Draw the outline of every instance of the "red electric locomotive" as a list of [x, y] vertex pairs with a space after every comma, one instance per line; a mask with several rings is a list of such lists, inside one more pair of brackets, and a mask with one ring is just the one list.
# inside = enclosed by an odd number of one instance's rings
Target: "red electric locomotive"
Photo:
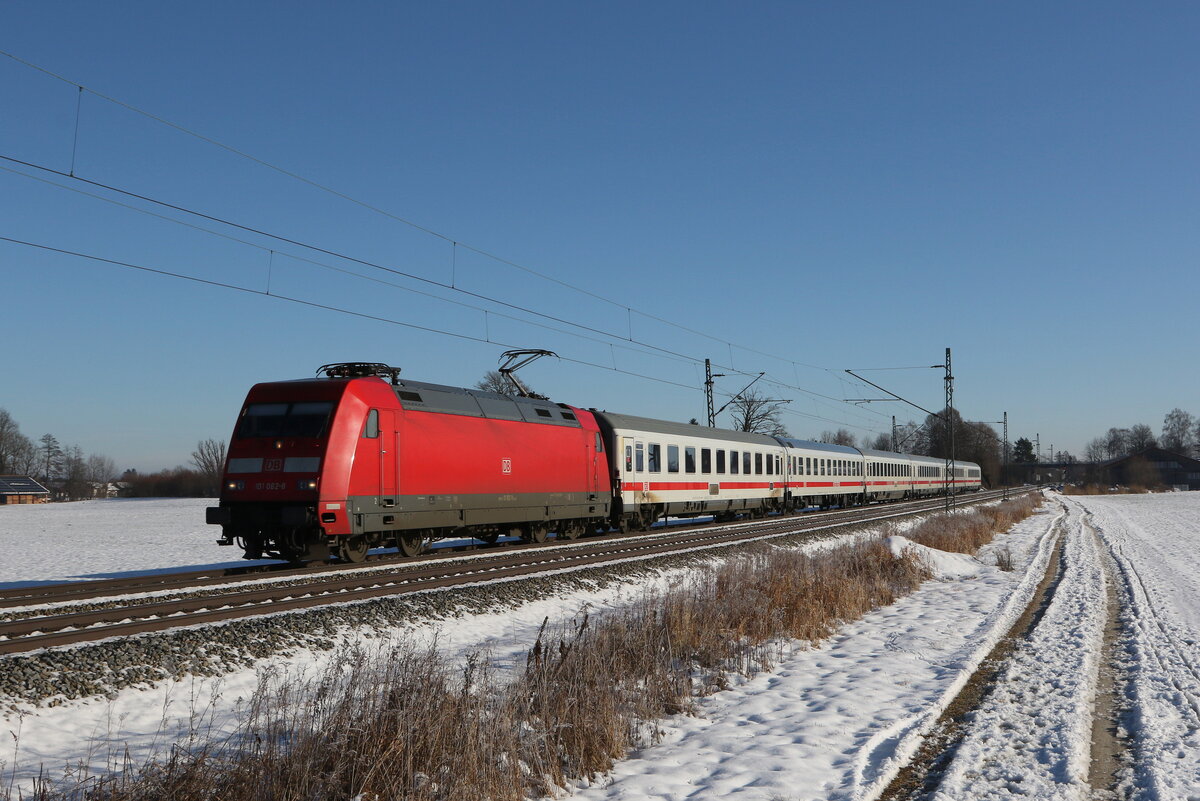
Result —
[[296, 561], [323, 559], [335, 555], [352, 562], [362, 561], [371, 547], [393, 546], [412, 556], [427, 542], [450, 536], [470, 536], [492, 541], [504, 533], [539, 543], [552, 530], [567, 539], [607, 525], [613, 502], [608, 457], [596, 418], [588, 411], [539, 399], [401, 380], [398, 369], [378, 364], [349, 363], [323, 366], [315, 379], [257, 384], [249, 392], [231, 440], [219, 506], [207, 509], [207, 523], [222, 525], [221, 545], [241, 544], [247, 558], [275, 557]]

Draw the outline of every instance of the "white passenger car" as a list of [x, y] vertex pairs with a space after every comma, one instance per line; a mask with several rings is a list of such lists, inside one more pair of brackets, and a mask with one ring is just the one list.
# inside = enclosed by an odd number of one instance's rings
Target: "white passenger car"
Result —
[[620, 507], [617, 513], [623, 525], [647, 526], [662, 515], [677, 516], [711, 515], [728, 519], [741, 512], [757, 515], [783, 508], [785, 497], [784, 449], [775, 438], [759, 434], [723, 430], [607, 412], [594, 413], [607, 442], [614, 473], [614, 484]]

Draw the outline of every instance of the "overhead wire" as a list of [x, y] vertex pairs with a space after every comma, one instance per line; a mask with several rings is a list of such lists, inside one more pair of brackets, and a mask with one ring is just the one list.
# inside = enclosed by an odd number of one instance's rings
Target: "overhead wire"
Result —
[[611, 338], [621, 342], [632, 342], [645, 348], [692, 362], [702, 362], [702, 359], [638, 340], [631, 339], [600, 329], [459, 287], [319, 246], [250, 226], [102, 182], [63, 172], [54, 168], [20, 159], [6, 154], [0, 154], [1, 160], [44, 172], [72, 181], [77, 181], [102, 189], [250, 233], [403, 277], [415, 281], [464, 295]]
[[[637, 354], [654, 356], [698, 365], [702, 359], [635, 339], [630, 339], [599, 329], [411, 273], [277, 234], [119, 187], [0, 153], [0, 160], [114, 193], [242, 231], [440, 288], [618, 340], [607, 344]], [[91, 192], [62, 184], [0, 165], [7, 172], [211, 235], [271, 253], [278, 252], [292, 259], [445, 302], [563, 334], [602, 343], [606, 341], [435, 295], [294, 254], [265, 247], [258, 243], [161, 214]], [[772, 377], [771, 382], [781, 387], [819, 398], [840, 403], [839, 399]], [[754, 374], [729, 365], [718, 365], [720, 369], [744, 375]], [[816, 419], [864, 428], [846, 421], [839, 421], [817, 415], [804, 415]], [[599, 364], [604, 369], [635, 376], [643, 374]], [[625, 347], [625, 341], [655, 352], [635, 350]], [[656, 378], [660, 382], [692, 389], [696, 387]], [[425, 327], [409, 325], [422, 330], [437, 331]], [[261, 295], [281, 297], [268, 291]], [[64, 252], [88, 258], [87, 254]], [[311, 303], [314, 307], [325, 308], [323, 304]], [[574, 360], [581, 364], [593, 364], [585, 361]], [[48, 250], [55, 250], [48, 246], [40, 246]], [[243, 291], [256, 291], [243, 287]], [[518, 347], [507, 343], [505, 347]]]
[[[623, 342], [629, 342], [656, 352], [630, 351], [696, 364], [702, 363], [702, 359], [635, 339], [630, 339], [599, 329], [428, 278], [257, 228], [119, 187], [0, 153], [0, 159], [71, 181], [77, 181], [91, 186], [270, 239], [383, 271], [442, 289], [462, 294]], [[266, 251], [275, 252], [251, 241], [194, 225], [92, 193], [38, 178], [16, 170], [7, 169], [12, 173], [117, 205], [121, 207]], [[283, 253], [290, 258], [444, 301], [568, 335], [583, 336], [530, 321], [401, 286], [290, 253]], [[772, 383], [810, 396], [840, 403], [839, 399], [772, 377]], [[722, 369], [745, 375], [754, 374], [728, 365], [718, 365]], [[591, 341], [602, 342], [592, 337], [582, 337]]]
[[[521, 345], [454, 332], [336, 306], [258, 289], [134, 263], [0, 235], [1, 241], [51, 252], [192, 282], [208, 286], [260, 296], [373, 321], [380, 322], [477, 343], [515, 348]], [[562, 361], [602, 369], [694, 391], [695, 386], [575, 358], [559, 356]]]
[[[636, 313], [640, 316], [719, 343], [723, 343], [730, 349], [730, 364], [719, 368], [746, 375], [753, 374], [733, 366], [733, 348], [765, 357], [792, 364], [794, 370], [797, 365], [811, 369], [832, 372], [832, 370], [734, 343], [728, 340], [633, 307], [558, 278], [457, 239], [371, 204], [295, 172], [258, 157], [124, 101], [97, 91], [45, 68], [21, 58], [8, 51], [0, 50], [0, 54], [14, 61], [76, 88], [78, 93], [75, 127], [77, 140], [79, 121], [79, 106], [83, 91], [163, 125], [254, 163], [351, 203], [449, 243], [452, 248], [452, 257], [460, 247], [481, 256], [609, 304], [626, 310], [630, 325], [628, 338], [607, 331], [560, 318], [489, 296], [462, 289], [453, 278], [450, 285], [437, 281], [390, 268], [313, 245], [274, 234], [190, 209], [76, 175], [73, 149], [71, 172], [65, 172], [5, 155], [0, 155], [5, 160], [34, 169], [48, 172], [70, 180], [77, 180], [110, 191], [187, 214], [195, 215], [208, 220], [259, 235], [373, 268], [388, 271], [412, 280], [424, 282], [443, 289], [461, 293], [480, 300], [584, 330], [622, 342], [629, 342], [659, 353], [651, 354], [641, 351], [631, 351], [647, 355], [664, 355], [680, 361], [690, 361], [695, 364], [699, 364], [700, 358], [667, 349], [636, 339], [632, 336], [632, 314]], [[470, 308], [479, 308], [416, 290], [376, 279], [351, 271], [341, 269], [292, 254], [283, 254], [289, 257], [325, 268], [335, 270], [367, 280], [372, 280], [401, 289]], [[775, 378], [773, 383], [798, 392], [837, 403], [844, 403], [839, 399], [810, 390]], [[491, 313], [526, 324], [533, 325], [567, 335], [582, 336], [527, 320], [509, 316], [483, 308], [485, 316]], [[208, 229], [192, 226], [198, 230], [220, 235]], [[234, 239], [242, 243], [262, 248], [256, 244]], [[140, 211], [146, 211], [130, 206], [125, 206]], [[602, 369], [615, 369], [601, 365]], [[587, 336], [582, 338], [599, 341]], [[311, 304], [318, 307], [322, 304]], [[173, 218], [162, 217], [169, 220]]]
[[752, 353], [818, 370], [831, 369], [808, 364], [733, 343], [728, 340], [639, 309], [506, 258], [480, 247], [475, 246], [377, 206], [213, 138], [124, 101], [93, 89], [5, 50], [0, 49], [0, 54], [16, 62], [127, 110], [292, 179], [436, 238], [484, 257], [621, 309], [698, 336]]
[[[617, 347], [634, 354], [650, 356], [693, 365], [697, 363], [695, 359], [664, 353], [657, 353], [631, 348], [621, 344], [552, 326], [428, 292], [288, 252], [266, 247], [258, 243], [162, 214], [95, 193], [30, 174], [0, 164], [0, 170], [125, 209], [268, 253], [273, 261], [276, 254], [330, 271], [339, 273], [471, 310], [477, 311], [568, 336]], [[634, 340], [633, 344], [642, 344]]]

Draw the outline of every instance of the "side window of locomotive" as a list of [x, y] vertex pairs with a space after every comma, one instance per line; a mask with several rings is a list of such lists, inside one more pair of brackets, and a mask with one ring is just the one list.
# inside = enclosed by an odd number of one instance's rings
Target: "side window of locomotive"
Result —
[[684, 462], [685, 472], [691, 474], [696, 473], [696, 448], [692, 447], [686, 447], [684, 451]]
[[678, 473], [680, 468], [679, 455], [679, 447], [675, 445], [667, 445], [667, 470], [671, 473]]
[[364, 427], [363, 438], [379, 438], [379, 415], [377, 409], [371, 409], [368, 414], [366, 422]]
[[739, 452], [735, 451], [730, 451], [730, 474], [739, 474], [740, 460]]
[[604, 453], [604, 448], [603, 439], [598, 431], [595, 435], [595, 449], [596, 453]]
[[661, 472], [661, 446], [658, 444], [650, 444], [647, 449], [648, 451], [648, 470], [651, 472]]
[[723, 474], [726, 472], [726, 452], [723, 448], [716, 451], [716, 473]]
[[701, 450], [701, 472], [705, 474], [710, 474], [712, 471], [711, 449], [705, 448]]

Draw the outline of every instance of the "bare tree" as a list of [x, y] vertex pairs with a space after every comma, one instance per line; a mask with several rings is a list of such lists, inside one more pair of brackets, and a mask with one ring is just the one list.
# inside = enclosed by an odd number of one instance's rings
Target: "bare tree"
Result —
[[1109, 458], [1116, 458], [1129, 454], [1129, 449], [1130, 433], [1129, 429], [1113, 427], [1109, 429], [1106, 435], [1106, 444], [1107, 454]]
[[892, 438], [889, 434], [879, 433], [876, 437], [869, 445], [863, 445], [870, 449], [884, 451], [892, 451]]
[[1097, 463], [1105, 461], [1108, 453], [1106, 440], [1103, 438], [1095, 438], [1088, 443], [1085, 449], [1085, 460], [1092, 463]]
[[18, 424], [5, 409], [0, 408], [0, 474], [11, 474], [15, 473], [24, 474], [31, 471], [27, 469], [20, 469], [25, 465], [19, 464], [23, 453], [33, 449], [32, 442], [20, 432]]
[[748, 390], [730, 403], [734, 430], [759, 433], [775, 436], [788, 436], [787, 431], [781, 419], [781, 414], [784, 403], [760, 396], [756, 390]]
[[1129, 441], [1128, 443], [1130, 452], [1138, 452], [1157, 445], [1156, 439], [1150, 427], [1144, 424], [1136, 424], [1129, 429]]
[[91, 483], [88, 479], [86, 459], [81, 448], [75, 444], [63, 449], [61, 470], [62, 488], [68, 500], [77, 500], [93, 497], [93, 491]]
[[[508, 395], [515, 395], [515, 390], [510, 381], [498, 370], [488, 370], [481, 379], [474, 386], [478, 389]], [[522, 381], [531, 393], [536, 391], [522, 379]]]
[[89, 481], [99, 484], [106, 484], [116, 479], [117, 473], [114, 460], [99, 454], [88, 455], [87, 462], [87, 476]]
[[848, 430], [844, 428], [839, 428], [836, 432], [828, 431], [821, 432], [820, 441], [825, 443], [850, 447], [855, 447], [856, 444], [854, 435]]
[[1165, 416], [1162, 431], [1162, 447], [1166, 450], [1181, 454], [1187, 454], [1191, 448], [1193, 431], [1196, 426], [1196, 419], [1189, 413], [1179, 408], [1175, 408]]
[[207, 439], [199, 442], [197, 450], [192, 452], [191, 461], [201, 475], [205, 494], [210, 497], [219, 495], [220, 482], [224, 468], [226, 453], [226, 444], [223, 440]]

